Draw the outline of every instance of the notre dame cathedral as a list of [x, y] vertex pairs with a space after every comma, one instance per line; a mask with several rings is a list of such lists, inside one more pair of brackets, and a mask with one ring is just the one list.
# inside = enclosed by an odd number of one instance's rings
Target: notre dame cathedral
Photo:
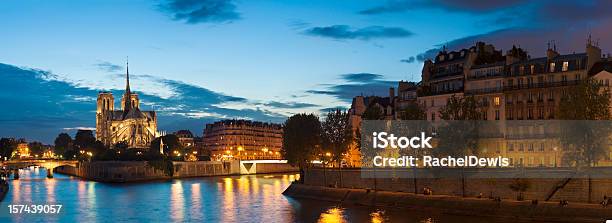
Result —
[[114, 110], [114, 98], [112, 92], [99, 92], [97, 99], [96, 128], [96, 138], [107, 146], [112, 146], [119, 142], [123, 142], [127, 144], [129, 148], [148, 148], [151, 141], [159, 135], [157, 131], [157, 119], [155, 111], [140, 111], [138, 94], [130, 92], [129, 75], [129, 67], [126, 67], [126, 89], [121, 100], [121, 110]]

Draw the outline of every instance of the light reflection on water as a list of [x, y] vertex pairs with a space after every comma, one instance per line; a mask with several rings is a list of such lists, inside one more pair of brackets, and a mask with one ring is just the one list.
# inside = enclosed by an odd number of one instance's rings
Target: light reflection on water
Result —
[[[374, 208], [359, 206], [340, 206], [335, 203], [311, 200], [293, 199], [281, 194], [293, 180], [299, 179], [297, 174], [257, 175], [222, 177], [194, 178], [157, 182], [122, 184], [111, 184], [86, 181], [56, 173], [53, 179], [46, 179], [46, 169], [30, 168], [19, 172], [22, 179], [10, 181], [10, 190], [0, 208], [0, 223], [6, 220], [20, 222], [28, 221], [41, 222], [182, 222], [187, 221], [200, 222], [204, 221], [211, 222], [377, 222], [455, 222], [459, 221], [490, 222], [490, 219], [451, 216], [419, 211]], [[18, 215], [7, 218], [7, 204], [63, 204], [62, 213], [58, 215], [47, 215], [43, 218], [39, 216]]]

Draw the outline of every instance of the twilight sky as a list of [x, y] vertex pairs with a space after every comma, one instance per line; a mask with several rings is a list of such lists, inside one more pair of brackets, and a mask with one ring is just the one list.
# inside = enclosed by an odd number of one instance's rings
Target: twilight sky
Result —
[[554, 40], [562, 53], [583, 52], [586, 36], [591, 32], [606, 54], [612, 50], [612, 3], [608, 1], [535, 1], [513, 0], [498, 1], [454, 0], [331, 1], [327, 0], [292, 1], [198, 0], [123, 0], [55, 1], [7, 0], [0, 2], [0, 87], [0, 137], [19, 137], [51, 143], [58, 133], [95, 127], [95, 99], [99, 90], [112, 90], [118, 102], [124, 86], [125, 62], [129, 55], [132, 90], [140, 93], [144, 110], [155, 109], [159, 116], [159, 129], [170, 132], [187, 128], [199, 136], [205, 123], [226, 118], [244, 118], [262, 121], [283, 122], [288, 115], [300, 112], [320, 112], [332, 107], [347, 107], [354, 95], [383, 95], [399, 80], [419, 80], [423, 59], [433, 56], [444, 43], [452, 49], [467, 47], [477, 41], [489, 42], [504, 50], [515, 44], [527, 49], [533, 57], [542, 56], [549, 40]]

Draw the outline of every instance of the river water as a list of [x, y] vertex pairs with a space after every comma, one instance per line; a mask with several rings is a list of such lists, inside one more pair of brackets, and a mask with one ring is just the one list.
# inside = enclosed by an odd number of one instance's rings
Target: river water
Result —
[[[155, 182], [123, 184], [98, 183], [56, 173], [53, 179], [46, 179], [46, 169], [32, 167], [20, 171], [20, 180], [10, 180], [10, 190], [0, 208], [0, 222], [161, 222], [335, 222], [489, 222], [497, 220], [477, 217], [453, 216], [430, 212], [396, 209], [384, 209], [359, 206], [340, 206], [335, 203], [291, 198], [281, 194], [298, 175], [294, 174], [260, 175], [221, 177], [194, 178]], [[9, 204], [61, 204], [62, 208], [59, 214], [8, 214]]]

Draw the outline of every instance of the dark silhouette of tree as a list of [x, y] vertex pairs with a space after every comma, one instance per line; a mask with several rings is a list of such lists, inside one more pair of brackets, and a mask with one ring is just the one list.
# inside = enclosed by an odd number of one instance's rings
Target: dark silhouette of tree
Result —
[[382, 107], [376, 103], [370, 103], [367, 107], [363, 114], [361, 116], [362, 119], [365, 120], [382, 120], [385, 118]]
[[8, 160], [9, 159], [10, 159], [13, 152], [14, 151], [15, 151], [17, 147], [17, 143], [15, 139], [11, 138], [1, 138], [0, 141], [0, 156], [3, 161], [6, 156]]
[[340, 162], [343, 156], [348, 150], [350, 145], [353, 141], [352, 129], [349, 122], [349, 114], [339, 109], [334, 110], [327, 113], [325, 121], [321, 125], [321, 129], [322, 149], [326, 152], [329, 150], [331, 153], [332, 157], [331, 161]]
[[517, 192], [517, 200], [520, 201], [524, 200], [524, 192], [528, 190], [530, 188], [531, 184], [529, 180], [528, 179], [524, 179], [518, 178], [516, 179], [512, 180], [514, 181], [509, 185], [509, 187], [512, 191]]
[[67, 133], [60, 133], [56, 138], [54, 142], [55, 147], [54, 148], [54, 153], [59, 155], [63, 155], [65, 159], [70, 159], [74, 158], [73, 140], [72, 139]]
[[426, 114], [424, 110], [419, 104], [415, 102], [411, 102], [401, 111], [399, 115], [399, 119], [404, 120], [425, 120], [426, 118]]
[[85, 130], [79, 129], [76, 134], [75, 137], [74, 141], [74, 145], [80, 149], [84, 149], [89, 148], [96, 142], [96, 140], [93, 134], [93, 131], [89, 130]]
[[299, 166], [301, 168], [309, 166], [312, 160], [318, 160], [317, 155], [321, 153], [320, 145], [321, 141], [321, 124], [318, 117], [313, 114], [296, 114], [287, 119], [284, 125], [283, 143], [281, 152], [290, 164]]
[[462, 156], [472, 154], [478, 154], [478, 142], [479, 138], [478, 133], [479, 124], [477, 120], [481, 119], [481, 114], [479, 106], [474, 97], [470, 96], [461, 98], [453, 95], [448, 100], [446, 105], [439, 110], [440, 116], [444, 121], [444, 125], [438, 127], [438, 131], [440, 142], [434, 153], [439, 155]]
[[583, 80], [579, 85], [570, 88], [566, 95], [561, 100], [557, 112], [557, 118], [562, 120], [559, 125], [560, 129], [560, 141], [563, 146], [564, 154], [563, 158], [566, 163], [577, 167], [594, 166], [600, 160], [606, 156], [609, 151], [608, 144], [608, 139], [611, 132], [610, 121], [600, 121], [603, 120], [610, 120], [611, 116], [610, 111], [610, 93], [608, 87], [603, 87], [597, 80], [591, 79]]
[[30, 151], [31, 156], [36, 156], [34, 155], [42, 156], [45, 151], [46, 147], [41, 142], [35, 141], [33, 142], [28, 143], [28, 147]]
[[157, 153], [159, 153], [160, 147], [160, 140], [163, 139], [164, 149], [164, 154], [170, 156], [175, 156], [174, 151], [176, 151], [179, 153], [184, 154], [184, 149], [185, 149], [180, 142], [177, 136], [173, 134], [169, 134], [164, 136], [155, 138], [150, 144], [150, 146], [149, 151]]

